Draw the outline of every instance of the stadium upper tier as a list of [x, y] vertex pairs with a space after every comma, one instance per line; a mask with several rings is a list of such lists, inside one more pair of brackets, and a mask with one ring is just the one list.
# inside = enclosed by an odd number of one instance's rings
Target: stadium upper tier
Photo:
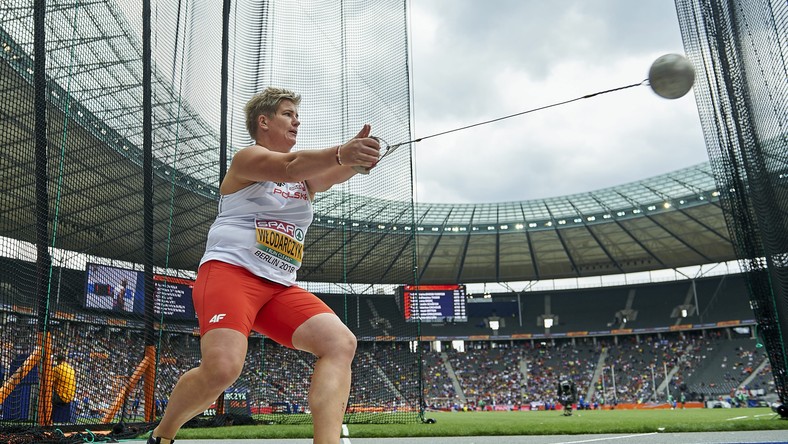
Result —
[[[591, 276], [669, 268], [731, 260], [735, 258], [709, 165], [705, 163], [655, 177], [607, 189], [560, 197], [512, 202], [463, 204], [415, 203], [413, 220], [381, 220], [377, 214], [408, 214], [409, 203], [370, 200], [343, 219], [324, 216], [342, 207], [343, 194], [327, 193], [318, 197], [316, 225], [322, 230], [336, 230], [340, 225], [361, 232], [363, 236], [399, 237], [417, 242], [420, 283], [443, 283], [498, 282]], [[310, 246], [309, 253], [328, 257], [332, 252]], [[381, 263], [366, 271], [370, 277], [381, 276]], [[367, 267], [367, 263], [363, 261], [353, 265]]]
[[[467, 204], [417, 203], [365, 198], [339, 191], [319, 194], [315, 202], [316, 217], [306, 241], [302, 280], [324, 282], [389, 283], [442, 283], [503, 282], [591, 276], [687, 266], [735, 259], [709, 163], [611, 188], [555, 198], [510, 202]], [[54, 172], [75, 198], [59, 201], [57, 248], [85, 252], [86, 235], [90, 236], [89, 254], [143, 264], [142, 100], [140, 51], [109, 2], [85, 7], [93, 27], [61, 26], [49, 30], [70, 33], [48, 37], [55, 45], [48, 53], [47, 68], [51, 160], [64, 158], [67, 168]], [[219, 137], [211, 125], [183, 102], [169, 86], [172, 82], [154, 68], [153, 79], [154, 137], [154, 214], [155, 262], [165, 267], [195, 270], [202, 254], [207, 231], [216, 214], [219, 167]], [[34, 243], [36, 239], [34, 214], [35, 198], [33, 143], [33, 69], [30, 6], [9, 9], [0, 23], [0, 77], [15, 79], [19, 87], [5, 90], [2, 111], [3, 175], [14, 178], [1, 195], [2, 236]], [[418, 269], [408, 278], [392, 271], [413, 258], [377, 253], [379, 245], [397, 246], [401, 252], [416, 251]], [[342, 239], [345, 247], [323, 239]], [[101, 13], [91, 14], [92, 8], [104, 8]], [[66, 9], [61, 19], [70, 20]]]

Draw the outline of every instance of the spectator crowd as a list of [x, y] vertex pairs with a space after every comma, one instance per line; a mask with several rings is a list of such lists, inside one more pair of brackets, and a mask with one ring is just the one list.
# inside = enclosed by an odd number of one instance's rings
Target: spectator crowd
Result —
[[[573, 380], [578, 392], [578, 408], [613, 407], [620, 403], [635, 403], [722, 400], [741, 407], [775, 392], [774, 383], [763, 351], [751, 337], [737, 338], [728, 330], [720, 330], [541, 341], [468, 341], [464, 351], [432, 351], [429, 343], [421, 343], [417, 351], [407, 342], [360, 342], [353, 366], [353, 383], [349, 409], [380, 408], [387, 411], [419, 408], [419, 390], [423, 390], [423, 403], [428, 408], [449, 410], [488, 409], [557, 408], [556, 382], [562, 378]], [[65, 353], [76, 370], [76, 413], [84, 422], [103, 417], [145, 356], [141, 331], [118, 327], [70, 322], [53, 331], [53, 353]], [[247, 362], [236, 386], [248, 392], [248, 404], [253, 411], [307, 412], [307, 393], [315, 358], [280, 346], [261, 337], [251, 337]], [[199, 338], [189, 333], [163, 332], [157, 339], [159, 351], [156, 372], [156, 412], [161, 415], [167, 404], [166, 396], [182, 373], [199, 364]], [[0, 341], [0, 373], [5, 381], [14, 370], [14, 362], [30, 354], [35, 346], [35, 325], [21, 321], [6, 323]], [[128, 420], [140, 420], [145, 410], [141, 382], [130, 391], [119, 414]], [[420, 370], [424, 381], [417, 378]]]

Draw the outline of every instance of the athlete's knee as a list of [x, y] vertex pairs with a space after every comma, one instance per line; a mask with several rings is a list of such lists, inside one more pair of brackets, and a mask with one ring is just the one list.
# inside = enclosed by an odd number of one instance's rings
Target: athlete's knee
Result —
[[325, 336], [327, 341], [322, 348], [326, 350], [321, 357], [329, 356], [334, 359], [347, 361], [348, 365], [354, 358], [357, 346], [357, 340], [354, 334], [343, 324], [340, 328], [336, 328]]
[[340, 353], [343, 357], [349, 361], [352, 361], [355, 355], [357, 347], [357, 338], [349, 329], [345, 329], [345, 333], [341, 337], [339, 340], [338, 353]]
[[224, 389], [233, 384], [239, 377], [243, 368], [243, 360], [229, 359], [226, 360], [220, 359], [203, 360], [200, 366], [205, 373], [207, 377], [208, 384], [214, 388]]
[[212, 387], [228, 387], [240, 376], [247, 353], [247, 338], [240, 332], [232, 329], [218, 328], [209, 331], [203, 335], [201, 346], [201, 362], [200, 367], [206, 374], [205, 383]]

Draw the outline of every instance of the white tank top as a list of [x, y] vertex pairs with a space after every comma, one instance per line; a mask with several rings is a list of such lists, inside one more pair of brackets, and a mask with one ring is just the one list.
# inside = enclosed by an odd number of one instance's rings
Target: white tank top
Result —
[[313, 217], [313, 209], [305, 182], [294, 183], [257, 182], [231, 194], [221, 196], [219, 202], [219, 212], [208, 233], [205, 252], [199, 265], [211, 260], [216, 260], [244, 267], [257, 276], [288, 286], [294, 285], [296, 281], [296, 271], [301, 267], [305, 235]]

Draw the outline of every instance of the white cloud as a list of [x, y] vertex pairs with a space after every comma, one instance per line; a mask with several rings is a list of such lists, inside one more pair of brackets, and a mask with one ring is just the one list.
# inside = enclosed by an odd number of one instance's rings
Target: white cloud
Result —
[[[414, 88], [415, 136], [420, 137], [583, 96], [592, 93], [635, 83], [646, 78], [651, 61], [668, 52], [683, 52], [673, 0], [634, 3], [628, 0], [497, 1], [492, 2], [433, 0], [413, 0], [411, 7]], [[703, 162], [707, 157], [692, 92], [679, 100], [662, 100], [644, 85], [425, 140], [413, 145], [417, 170], [417, 200], [424, 202], [478, 202], [513, 201], [577, 193], [626, 183]]]

